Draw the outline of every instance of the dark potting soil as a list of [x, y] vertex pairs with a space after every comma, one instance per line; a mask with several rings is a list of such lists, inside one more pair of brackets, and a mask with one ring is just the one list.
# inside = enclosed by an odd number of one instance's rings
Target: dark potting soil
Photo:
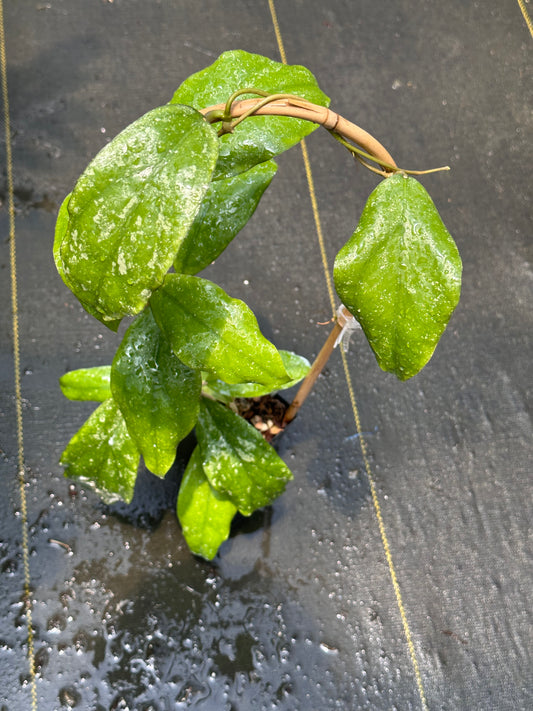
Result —
[[232, 409], [261, 432], [266, 441], [270, 442], [284, 430], [285, 426], [283, 420], [289, 405], [280, 395], [273, 395], [269, 394], [261, 397], [245, 398], [236, 398], [231, 405]]

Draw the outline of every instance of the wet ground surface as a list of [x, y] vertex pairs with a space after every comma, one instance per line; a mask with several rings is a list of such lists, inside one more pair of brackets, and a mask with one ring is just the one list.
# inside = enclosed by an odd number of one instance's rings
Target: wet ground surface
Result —
[[[64, 479], [58, 461], [62, 449], [93, 407], [63, 400], [57, 382], [66, 370], [110, 362], [119, 340], [84, 313], [54, 271], [52, 245], [56, 210], [84, 166], [103, 144], [142, 113], [167, 101], [181, 81], [227, 49], [241, 48], [279, 58], [268, 2], [205, 3], [83, 0], [20, 1], [4, 7], [14, 176], [26, 482], [38, 709], [249, 709], [424, 709], [489, 709], [525, 711], [533, 706], [531, 643], [531, 299], [532, 271], [529, 167], [531, 163], [531, 40], [517, 3], [345, 2], [277, 2], [278, 16], [289, 62], [309, 66], [339, 112], [380, 136], [400, 164], [415, 168], [449, 163], [453, 171], [423, 179], [465, 260], [462, 301], [429, 367], [403, 385], [381, 372], [361, 337], [354, 336], [348, 358], [391, 558], [387, 559], [339, 356], [333, 358], [300, 415], [277, 445], [296, 478], [272, 508], [240, 522], [212, 565], [190, 556], [172, 510], [190, 441], [182, 446], [175, 466], [164, 483], [143, 472], [132, 505], [106, 507], [92, 494]], [[255, 309], [266, 336], [312, 359], [326, 336], [330, 308], [300, 151], [282, 156], [279, 171], [249, 226], [206, 275]], [[27, 659], [27, 625], [22, 604], [24, 579], [13, 374], [5, 169], [1, 175], [0, 313], [0, 474], [5, 492], [0, 501], [0, 710], [32, 709]], [[353, 165], [338, 145], [317, 131], [308, 142], [329, 262], [350, 234], [376, 178]], [[401, 593], [401, 610], [391, 580], [391, 561]]]

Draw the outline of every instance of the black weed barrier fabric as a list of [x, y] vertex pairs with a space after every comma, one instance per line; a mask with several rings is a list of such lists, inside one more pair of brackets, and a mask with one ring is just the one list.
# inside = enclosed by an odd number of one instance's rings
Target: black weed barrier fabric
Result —
[[[421, 168], [449, 163], [452, 171], [423, 178], [465, 261], [462, 300], [429, 366], [406, 384], [382, 373], [361, 336], [353, 336], [348, 359], [368, 451], [368, 478], [340, 356], [334, 356], [302, 411], [277, 446], [296, 477], [273, 507], [238, 522], [212, 565], [190, 555], [173, 512], [178, 484], [193, 443], [186, 441], [165, 481], [142, 472], [132, 505], [104, 506], [95, 495], [63, 477], [58, 461], [65, 444], [90, 413], [92, 405], [70, 402], [61, 396], [57, 379], [68, 370], [109, 363], [120, 339], [85, 313], [57, 275], [51, 254], [57, 208], [91, 157], [133, 119], [168, 100], [185, 77], [211, 63], [223, 50], [240, 48], [280, 59], [269, 3], [120, 0], [21, 0], [4, 4], [17, 256], [18, 315], [35, 679], [29, 673], [14, 381], [6, 146], [2, 143], [0, 271], [0, 468], [4, 495], [0, 499], [0, 709], [14, 711], [33, 709], [201, 709], [205, 711], [373, 709], [520, 710], [533, 709], [531, 521], [531, 310], [531, 40], [517, 3], [413, 2], [277, 2], [278, 22], [289, 62], [309, 66], [337, 110], [378, 136], [403, 166]], [[206, 275], [255, 309], [264, 333], [278, 345], [313, 358], [325, 337], [330, 308], [300, 149], [281, 157], [279, 171], [250, 224]], [[358, 167], [324, 131], [307, 140], [329, 264], [352, 231], [376, 178]]]

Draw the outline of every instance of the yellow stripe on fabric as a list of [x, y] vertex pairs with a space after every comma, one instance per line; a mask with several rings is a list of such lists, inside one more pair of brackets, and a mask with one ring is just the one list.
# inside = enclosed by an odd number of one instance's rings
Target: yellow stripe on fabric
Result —
[[325, 242], [322, 230], [320, 216], [316, 196], [313, 177], [306, 142], [302, 139], [301, 146], [307, 181], [317, 235], [328, 292], [333, 318], [336, 316], [336, 306], [335, 293], [325, 247]]
[[345, 351], [340, 348], [349, 395], [365, 468], [371, 491], [371, 495], [375, 511], [383, 547], [404, 631], [423, 711], [427, 711], [428, 707], [425, 692], [412, 637], [395, 569], [379, 500], [373, 474], [369, 460], [366, 442], [362, 433], [360, 418]]
[[[360, 417], [347, 361], [346, 355], [341, 347], [342, 361], [356, 428], [363, 458], [365, 468], [371, 491], [371, 495], [384, 551], [401, 619], [423, 711], [428, 711], [428, 706], [421, 674], [402, 596], [395, 569], [375, 483], [369, 459], [367, 446], [362, 431]], [[311, 167], [306, 144], [302, 141], [302, 152], [317, 235], [332, 312], [336, 314], [336, 299], [327, 257]], [[273, 0], [268, 1], [280, 56], [283, 63], [287, 63], [282, 37]]]
[[21, 512], [24, 586], [23, 595], [27, 627], [27, 649], [31, 686], [31, 710], [37, 711], [37, 695], [35, 673], [34, 647], [30, 582], [29, 551], [25, 470], [23, 432], [22, 404], [20, 370], [20, 349], [17, 286], [17, 273], [13, 173], [11, 145], [10, 112], [8, 95], [6, 49], [4, 26], [3, 2], [0, 0], [0, 66], [3, 103], [3, 112], [5, 129], [7, 185], [8, 197], [10, 259], [12, 320], [14, 369], [14, 380], [18, 461], [17, 471]]
[[275, 7], [273, 0], [268, 0], [269, 7], [279, 52], [281, 60], [283, 64], [287, 64], [286, 56], [284, 48], [284, 44], [282, 38], [280, 30]]
[[518, 3], [524, 18], [527, 26], [532, 37], [533, 37], [533, 23], [526, 8], [525, 4], [523, 0], [517, 0]]

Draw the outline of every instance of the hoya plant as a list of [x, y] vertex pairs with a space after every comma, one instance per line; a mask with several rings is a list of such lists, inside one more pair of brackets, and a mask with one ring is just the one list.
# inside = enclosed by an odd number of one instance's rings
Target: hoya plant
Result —
[[[343, 330], [359, 322], [382, 369], [405, 381], [426, 365], [459, 299], [461, 268], [460, 254], [426, 191], [410, 172], [399, 169], [386, 149], [372, 136], [328, 108], [329, 100], [306, 67], [289, 66], [243, 51], [230, 51], [180, 85], [169, 103], [153, 109], [126, 128], [98, 153], [65, 199], [58, 214], [54, 244], [55, 263], [61, 277], [89, 313], [114, 332], [126, 318], [128, 323], [112, 364], [68, 372], [59, 381], [66, 398], [100, 403], [61, 455], [66, 475], [92, 487], [107, 502], [132, 500], [141, 457], [148, 471], [163, 478], [173, 465], [179, 443], [194, 430], [197, 443], [184, 472], [177, 501], [177, 514], [191, 552], [211, 560], [229, 535], [230, 525], [237, 512], [247, 517], [279, 496], [293, 475], [270, 442], [294, 416]], [[277, 349], [261, 332], [251, 308], [199, 274], [221, 254], [248, 221], [278, 168], [273, 158], [300, 141], [321, 125], [365, 166], [381, 176], [354, 231], [336, 257], [333, 278], [341, 306], [335, 328], [312, 367], [303, 356]], [[270, 395], [302, 381], [301, 388], [287, 412]]]

